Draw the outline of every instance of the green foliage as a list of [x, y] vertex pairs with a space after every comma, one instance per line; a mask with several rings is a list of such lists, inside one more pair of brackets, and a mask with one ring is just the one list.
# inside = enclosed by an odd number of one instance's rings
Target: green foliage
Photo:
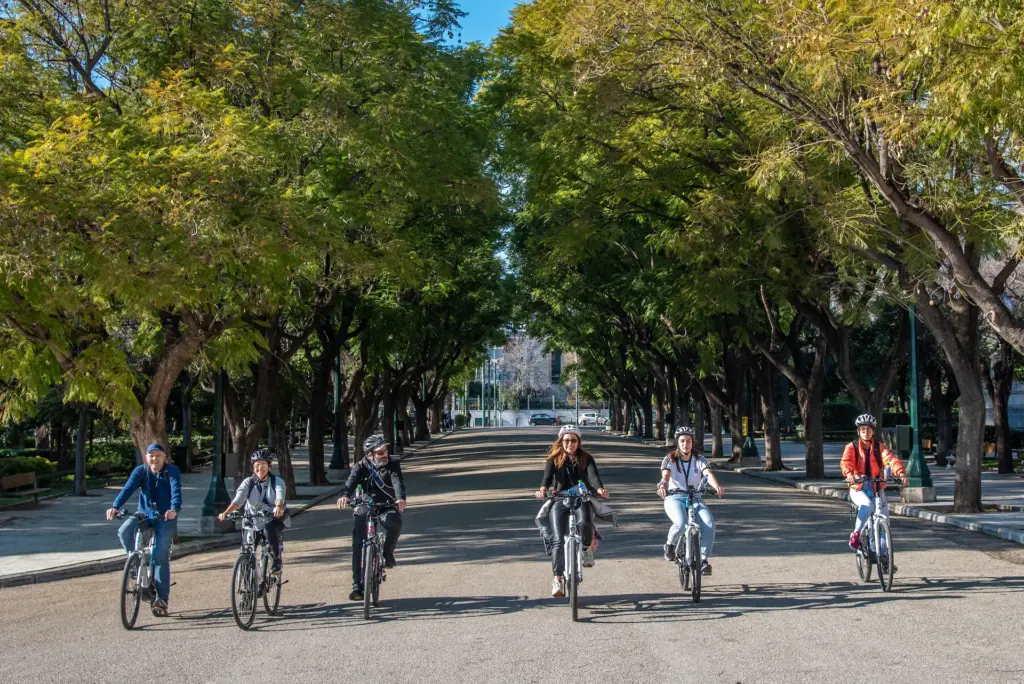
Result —
[[34, 473], [41, 475], [55, 472], [57, 467], [56, 463], [40, 456], [13, 456], [11, 457], [0, 458], [0, 476], [4, 476], [25, 473]]

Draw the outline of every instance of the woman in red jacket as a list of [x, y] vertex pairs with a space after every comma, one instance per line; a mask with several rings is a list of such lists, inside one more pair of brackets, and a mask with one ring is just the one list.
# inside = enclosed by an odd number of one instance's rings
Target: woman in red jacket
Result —
[[[854, 531], [850, 535], [849, 546], [855, 550], [860, 549], [860, 533], [871, 514], [872, 500], [877, 494], [879, 501], [879, 509], [882, 514], [888, 516], [888, 505], [884, 490], [886, 486], [884, 481], [876, 486], [870, 479], [884, 477], [886, 467], [891, 468], [893, 475], [905, 481], [905, 469], [903, 464], [888, 448], [885, 444], [875, 439], [876, 420], [871, 414], [862, 414], [855, 421], [859, 438], [846, 446], [841, 461], [841, 472], [850, 485], [850, 501], [859, 508]], [[857, 482], [856, 478], [867, 477], [869, 481]]]

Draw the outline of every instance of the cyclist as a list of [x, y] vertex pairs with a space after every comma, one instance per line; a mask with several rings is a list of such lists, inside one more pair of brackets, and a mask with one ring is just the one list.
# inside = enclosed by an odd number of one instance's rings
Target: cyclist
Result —
[[[402, 514], [407, 506], [405, 484], [399, 461], [390, 459], [387, 442], [382, 434], [373, 434], [365, 440], [363, 446], [365, 458], [353, 465], [344, 487], [344, 495], [337, 500], [338, 509], [346, 507], [358, 485], [376, 501], [397, 501], [397, 510], [390, 510], [382, 519], [386, 534], [383, 552], [386, 568], [393, 568], [396, 564], [394, 553], [402, 529]], [[353, 601], [363, 601], [363, 579], [361, 569], [362, 546], [365, 540], [368, 522], [368, 513], [357, 510], [354, 516], [352, 535], [352, 559], [353, 589], [349, 597]]]
[[[549, 489], [555, 492], [562, 492], [574, 486], [582, 480], [589, 491], [603, 498], [609, 498], [609, 493], [602, 483], [594, 458], [581, 446], [581, 432], [575, 425], [565, 425], [560, 428], [557, 439], [548, 451], [542, 483], [535, 495], [537, 499], [544, 499]], [[568, 531], [570, 511], [567, 503], [563, 500], [556, 500], [551, 507], [550, 514], [551, 528], [553, 532], [552, 565], [553, 572], [552, 597], [564, 597], [564, 539]], [[594, 509], [588, 505], [581, 508], [583, 521], [580, 527], [584, 548], [583, 557], [583, 567], [594, 566]]]
[[236, 491], [235, 497], [225, 510], [217, 517], [222, 521], [229, 515], [243, 506], [247, 514], [272, 513], [274, 519], [257, 522], [256, 527], [266, 535], [272, 558], [271, 572], [279, 581], [283, 557], [283, 536], [286, 499], [285, 481], [269, 473], [274, 457], [269, 449], [261, 448], [251, 454], [250, 462], [254, 474], [242, 481]]
[[[661, 478], [657, 486], [657, 493], [664, 501], [665, 512], [672, 522], [664, 549], [664, 556], [667, 561], [676, 561], [675, 547], [686, 522], [686, 500], [689, 487], [698, 488], [706, 473], [708, 484], [714, 488], [719, 497], [724, 496], [724, 489], [717, 480], [706, 460], [693, 452], [695, 430], [688, 426], [680, 426], [675, 432], [677, 448], [665, 456], [661, 464]], [[715, 522], [699, 491], [696, 498], [698, 524], [701, 529], [701, 547], [702, 575], [712, 575], [712, 567], [709, 561], [715, 538]]]
[[[112, 520], [135, 491], [139, 490], [137, 510], [150, 516], [146, 523], [152, 526], [154, 533], [154, 548], [153, 552], [154, 576], [157, 598], [152, 605], [153, 616], [162, 617], [167, 616], [170, 584], [170, 546], [176, 531], [176, 520], [182, 504], [180, 471], [176, 466], [167, 463], [167, 456], [164, 447], [158, 443], [152, 443], [146, 449], [145, 463], [136, 467], [106, 513], [107, 520]], [[139, 522], [136, 517], [132, 516], [125, 519], [118, 531], [119, 541], [128, 555], [135, 551], [136, 534]]]
[[[857, 519], [849, 540], [850, 547], [855, 550], [860, 549], [860, 533], [871, 514], [871, 499], [876, 496], [875, 484], [870, 483], [866, 489], [863, 482], [856, 482], [856, 478], [863, 476], [867, 478], [884, 477], [886, 467], [891, 468], [894, 475], [905, 482], [906, 471], [903, 462], [891, 452], [886, 445], [875, 438], [876, 419], [871, 414], [862, 414], [856, 418], [855, 424], [859, 438], [845, 447], [840, 464], [842, 474], [850, 485], [850, 500], [858, 509]], [[888, 505], [884, 490], [887, 485], [883, 482], [878, 485], [879, 511], [884, 515], [888, 516]]]

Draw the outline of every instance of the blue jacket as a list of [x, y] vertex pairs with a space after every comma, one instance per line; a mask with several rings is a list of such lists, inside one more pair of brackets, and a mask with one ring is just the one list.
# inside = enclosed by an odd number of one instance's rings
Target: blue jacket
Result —
[[128, 480], [114, 501], [113, 508], [120, 509], [136, 490], [140, 490], [137, 511], [145, 512], [154, 507], [161, 515], [170, 509], [180, 511], [182, 505], [180, 472], [178, 467], [170, 464], [166, 464], [159, 473], [152, 473], [148, 465], [139, 465], [132, 472]]

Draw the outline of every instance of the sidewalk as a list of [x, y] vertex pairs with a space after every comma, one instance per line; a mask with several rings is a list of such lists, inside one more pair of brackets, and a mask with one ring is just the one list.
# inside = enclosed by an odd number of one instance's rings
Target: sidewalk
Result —
[[[1024, 545], [1024, 474], [1000, 475], [994, 472], [982, 472], [982, 499], [984, 507], [1001, 510], [977, 514], [953, 514], [948, 512], [952, 506], [956, 470], [937, 467], [928, 463], [937, 497], [936, 503], [907, 505], [890, 498], [890, 509], [893, 514], [925, 519], [982, 533]], [[743, 467], [716, 460], [715, 466], [731, 469], [746, 475], [783, 485], [795, 487], [814, 494], [848, 501], [848, 489], [842, 478], [839, 465], [845, 442], [824, 442], [825, 480], [805, 480], [804, 444], [782, 441], [783, 463], [792, 470], [768, 472], [756, 467]], [[640, 441], [668, 452], [671, 447], [649, 440]], [[764, 439], [757, 439], [759, 454], [764, 458]], [[710, 452], [711, 436], [705, 434], [705, 454]], [[729, 449], [730, 439], [725, 437], [725, 448]]]

